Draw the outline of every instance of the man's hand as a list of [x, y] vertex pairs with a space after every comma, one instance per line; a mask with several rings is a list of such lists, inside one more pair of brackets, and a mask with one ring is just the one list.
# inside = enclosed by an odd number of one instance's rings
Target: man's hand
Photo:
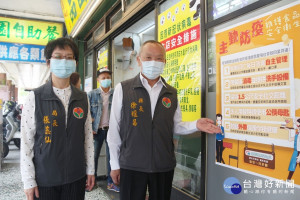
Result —
[[95, 176], [93, 175], [87, 175], [86, 186], [86, 190], [91, 191], [94, 186], [95, 182]]
[[120, 169], [116, 170], [111, 170], [111, 173], [110, 174], [112, 179], [114, 183], [114, 184], [119, 185], [120, 183]]
[[35, 188], [26, 189], [24, 190], [27, 200], [34, 200], [34, 196], [37, 198], [39, 198], [39, 194], [38, 187], [33, 187]]
[[200, 130], [200, 131], [213, 134], [214, 133], [222, 133], [222, 131], [218, 126], [214, 125], [214, 121], [210, 119], [206, 118], [200, 118], [202, 119], [198, 119], [197, 122], [196, 127], [197, 125], [198, 130]]
[[97, 134], [94, 130], [93, 133], [95, 136]]

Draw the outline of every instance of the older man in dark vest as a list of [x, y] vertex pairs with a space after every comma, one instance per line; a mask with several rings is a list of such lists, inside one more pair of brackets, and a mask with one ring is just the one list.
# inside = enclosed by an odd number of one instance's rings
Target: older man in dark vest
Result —
[[141, 72], [135, 78], [122, 82], [115, 87], [110, 119], [110, 128], [108, 132], [108, 142], [110, 150], [111, 176], [113, 180], [116, 184], [120, 184], [120, 194], [121, 200], [138, 200], [145, 199], [147, 186], [148, 187], [150, 199], [170, 199], [174, 170], [176, 163], [173, 141], [173, 134], [188, 134], [199, 130], [209, 133], [218, 133], [222, 130], [216, 126], [212, 120], [204, 118], [191, 122], [182, 122], [181, 112], [176, 89], [167, 84], [160, 75], [163, 71], [166, 60], [165, 51], [164, 47], [157, 41], [152, 40], [144, 43], [141, 47], [139, 55], [137, 59], [138, 63], [141, 68]]

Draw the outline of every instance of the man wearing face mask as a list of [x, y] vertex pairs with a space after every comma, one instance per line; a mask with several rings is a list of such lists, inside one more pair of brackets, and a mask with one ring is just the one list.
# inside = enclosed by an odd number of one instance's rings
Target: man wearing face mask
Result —
[[109, 119], [113, 94], [113, 90], [111, 87], [111, 76], [112, 72], [106, 68], [101, 68], [97, 73], [97, 80], [100, 85], [100, 87], [89, 92], [88, 95], [90, 101], [92, 121], [94, 144], [95, 154], [94, 152], [95, 173], [95, 177], [97, 177], [98, 160], [104, 139], [106, 143], [107, 173], [107, 189], [117, 192], [119, 192], [119, 188], [114, 184], [110, 175], [110, 163], [109, 165], [110, 156], [106, 138], [107, 138], [107, 132], [109, 128]]
[[122, 82], [115, 87], [110, 120], [110, 128], [108, 132], [108, 141], [110, 152], [111, 176], [115, 184], [120, 184], [120, 200], [136, 200], [145, 199], [147, 187], [149, 191], [149, 199], [170, 199], [174, 170], [176, 163], [173, 141], [173, 134], [179, 134], [184, 135], [198, 131], [210, 133], [217, 133], [221, 132], [220, 128], [214, 125], [213, 120], [204, 118], [191, 122], [182, 122], [181, 112], [176, 89], [167, 84], [160, 75], [163, 71], [166, 62], [165, 55], [166, 53], [164, 47], [157, 41], [151, 40], [146, 42], [141, 46], [139, 54], [137, 58], [138, 63], [141, 68], [141, 72], [134, 78]]
[[67, 199], [78, 200], [83, 200], [85, 195], [85, 189], [92, 189], [94, 182], [94, 164], [93, 159], [94, 149], [92, 135], [91, 119], [88, 99], [86, 93], [83, 92], [70, 85], [70, 75], [75, 72], [79, 54], [77, 46], [72, 40], [65, 38], [60, 38], [55, 40], [50, 41], [45, 48], [45, 56], [47, 64], [51, 72], [51, 79], [45, 84], [36, 89], [28, 95], [27, 99], [23, 106], [21, 126], [21, 174], [25, 193], [28, 200], [38, 199], [43, 200], [63, 200]]

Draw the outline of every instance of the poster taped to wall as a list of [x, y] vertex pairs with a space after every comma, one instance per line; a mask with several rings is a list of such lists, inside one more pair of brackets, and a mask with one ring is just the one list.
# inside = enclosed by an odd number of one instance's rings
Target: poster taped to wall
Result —
[[282, 180], [294, 181], [295, 185], [300, 185], [300, 137], [298, 137], [300, 128], [300, 57], [296, 55], [300, 54], [300, 40], [299, 36], [300, 26], [300, 0], [294, 3], [273, 11], [219, 31], [216, 35], [217, 77], [217, 110], [216, 117], [217, 123], [221, 128], [223, 132], [216, 135], [216, 164], [233, 167], [260, 175]]
[[[177, 89], [177, 94], [183, 121], [192, 121], [198, 119], [201, 115], [201, 70], [200, 27], [200, 0], [182, 0], [175, 4], [168, 2], [173, 5], [167, 9], [158, 16], [158, 39], [166, 49], [166, 63], [162, 76], [166, 82]], [[201, 135], [196, 133], [188, 136], [182, 136], [174, 135], [174, 150], [177, 162], [174, 174], [173, 185], [196, 196], [200, 196], [201, 150]]]
[[183, 0], [181, 1], [158, 16], [159, 25], [158, 26], [158, 40], [162, 43], [166, 50], [166, 64], [162, 75], [168, 83], [177, 89], [179, 102], [181, 107], [183, 121], [190, 121], [198, 119], [201, 114], [201, 72], [200, 29], [200, 0], [194, 2], [192, 8], [189, 0]]

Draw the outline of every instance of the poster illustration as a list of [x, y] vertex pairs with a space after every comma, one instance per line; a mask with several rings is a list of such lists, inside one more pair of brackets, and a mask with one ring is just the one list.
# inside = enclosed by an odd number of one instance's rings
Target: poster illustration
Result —
[[296, 55], [300, 54], [300, 40], [299, 36], [300, 26], [300, 0], [291, 4], [256, 17], [219, 31], [216, 35], [217, 77], [217, 85], [216, 89], [217, 97], [217, 106], [216, 120], [218, 125], [222, 128], [222, 133], [216, 134], [216, 163], [225, 167], [233, 167], [238, 170], [243, 170], [247, 172], [295, 183], [300, 187], [300, 139], [299, 135], [300, 123], [300, 57]]

